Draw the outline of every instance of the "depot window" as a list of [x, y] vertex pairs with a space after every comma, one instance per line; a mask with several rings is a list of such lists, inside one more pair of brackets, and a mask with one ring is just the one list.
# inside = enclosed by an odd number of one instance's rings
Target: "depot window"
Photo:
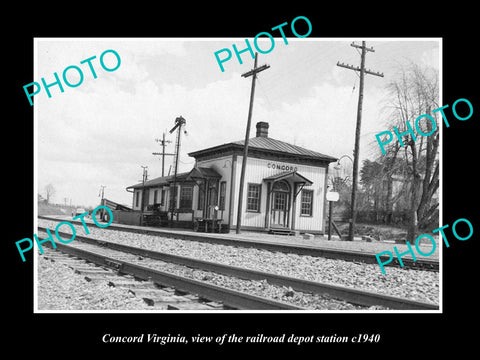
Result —
[[249, 182], [248, 186], [247, 197], [247, 205], [246, 209], [247, 211], [256, 212], [260, 212], [260, 204], [261, 188], [261, 184], [250, 184]]
[[139, 198], [140, 192], [138, 191], [136, 192], [135, 193], [136, 197], [135, 202], [135, 206], [138, 207], [139, 205]]
[[177, 198], [178, 192], [178, 186], [172, 187], [174, 186], [170, 187], [169, 196], [169, 206], [171, 209], [175, 209], [176, 207], [176, 203], [178, 200], [178, 196]]
[[225, 210], [226, 189], [226, 182], [224, 181], [223, 180], [220, 184], [220, 192], [219, 205], [219, 209], [221, 210]]
[[205, 183], [202, 182], [199, 186], [198, 196], [198, 200], [197, 204], [198, 204], [197, 208], [198, 210], [202, 210], [204, 209], [205, 201]]
[[179, 207], [182, 209], [192, 209], [193, 191], [193, 186], [181, 186], [180, 193], [180, 202]]
[[165, 195], [166, 191], [167, 190], [163, 189], [161, 191], [161, 201], [160, 203], [162, 206], [165, 205]]
[[313, 190], [302, 190], [301, 197], [301, 213], [300, 211], [301, 216], [312, 216], [313, 212], [312, 210], [313, 200]]

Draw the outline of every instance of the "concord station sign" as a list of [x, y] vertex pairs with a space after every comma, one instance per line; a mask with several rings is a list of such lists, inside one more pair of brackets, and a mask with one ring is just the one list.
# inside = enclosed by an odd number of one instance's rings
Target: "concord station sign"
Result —
[[282, 164], [278, 163], [268, 162], [267, 165], [268, 168], [276, 169], [280, 170], [289, 171], [296, 171], [298, 170], [297, 166], [286, 164]]

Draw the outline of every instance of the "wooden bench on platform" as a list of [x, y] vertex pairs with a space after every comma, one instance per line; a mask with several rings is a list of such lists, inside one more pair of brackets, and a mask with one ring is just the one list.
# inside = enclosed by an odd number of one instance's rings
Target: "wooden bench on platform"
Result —
[[221, 233], [225, 233], [229, 232], [229, 230], [228, 225], [224, 224], [222, 224], [223, 219], [211, 219], [199, 218], [194, 220], [194, 231], [199, 232], [208, 232]]

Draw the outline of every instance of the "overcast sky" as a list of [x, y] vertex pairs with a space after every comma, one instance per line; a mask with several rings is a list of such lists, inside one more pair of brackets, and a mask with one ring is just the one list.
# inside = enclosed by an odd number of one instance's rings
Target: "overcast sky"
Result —
[[[253, 61], [248, 52], [242, 54], [243, 64], [239, 64], [235, 57], [224, 63], [225, 71], [221, 71], [213, 53], [223, 48], [232, 48], [232, 42], [242, 49], [246, 39], [134, 39], [36, 39], [36, 67], [33, 81], [39, 82], [43, 76], [48, 84], [54, 81], [53, 73], [57, 72], [60, 78], [66, 66], [75, 65], [83, 69], [84, 79], [80, 86], [73, 88], [65, 86], [62, 94], [56, 85], [50, 88], [53, 97], [48, 98], [44, 89], [34, 97], [37, 144], [36, 161], [38, 193], [45, 196], [44, 186], [50, 183], [56, 188], [54, 203], [69, 203], [94, 207], [98, 205], [100, 185], [105, 185], [105, 198], [131, 206], [133, 196], [124, 189], [142, 180], [142, 166], [148, 166], [149, 180], [161, 175], [161, 158], [151, 154], [162, 150], [154, 138], [161, 138], [164, 131], [171, 142], [166, 152], [173, 152], [174, 136], [168, 132], [174, 125], [175, 118], [181, 115], [186, 119], [187, 136], [183, 136], [179, 171], [189, 171], [195, 162], [186, 153], [244, 138], [250, 96], [251, 78], [242, 78], [241, 74], [253, 68]], [[354, 41], [359, 44], [364, 40], [376, 50], [366, 55], [366, 68], [385, 74], [384, 78], [366, 74], [365, 81], [360, 158], [374, 159], [382, 154], [375, 142], [375, 134], [385, 130], [385, 119], [381, 113], [386, 94], [385, 87], [398, 73], [399, 67], [413, 63], [440, 69], [440, 45], [437, 39], [303, 39], [289, 38], [286, 46], [282, 38], [276, 38], [275, 48], [269, 53], [259, 55], [258, 65], [267, 64], [271, 67], [258, 75], [252, 122], [251, 136], [255, 136], [255, 122], [264, 121], [270, 123], [269, 136], [335, 157], [353, 153], [359, 82], [357, 72], [336, 66], [337, 61], [360, 66], [359, 50], [349, 45]], [[99, 56], [107, 49], [114, 49], [121, 57], [121, 66], [113, 72], [104, 71], [99, 64]], [[96, 55], [93, 64], [98, 77], [94, 80], [87, 64], [79, 62]], [[108, 67], [115, 66], [115, 59], [111, 53], [104, 56]], [[71, 83], [76, 82], [74, 69], [68, 73]], [[165, 168], [167, 173], [172, 160], [169, 156]]]

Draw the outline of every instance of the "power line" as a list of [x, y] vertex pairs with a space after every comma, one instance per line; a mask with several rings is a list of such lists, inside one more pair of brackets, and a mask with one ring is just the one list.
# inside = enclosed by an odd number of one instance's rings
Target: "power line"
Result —
[[266, 98], [267, 102], [272, 110], [276, 110], [275, 109], [272, 104], [267, 94], [267, 92], [263, 86], [262, 81], [261, 83], [260, 79], [257, 79], [261, 89], [264, 97]]

